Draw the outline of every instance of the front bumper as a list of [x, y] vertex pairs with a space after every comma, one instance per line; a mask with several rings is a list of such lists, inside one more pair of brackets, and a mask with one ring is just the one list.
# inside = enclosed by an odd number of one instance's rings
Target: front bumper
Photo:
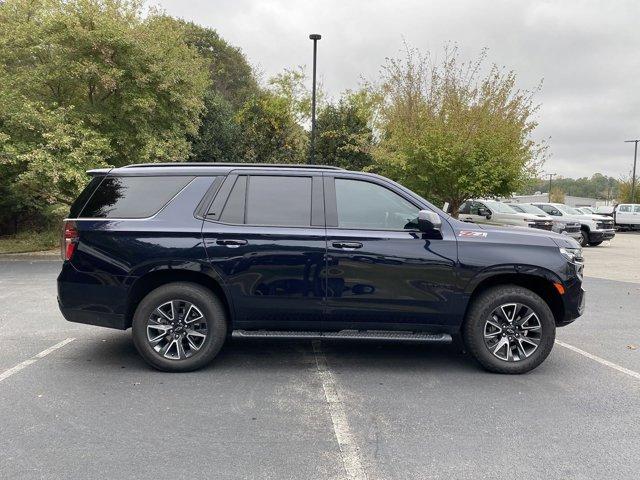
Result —
[[580, 230], [575, 231], [567, 232], [569, 231], [563, 231], [559, 232], [560, 234], [568, 236], [580, 242], [582, 238], [582, 234]]
[[591, 230], [589, 233], [589, 242], [599, 242], [613, 239], [615, 236], [615, 229], [607, 229], [605, 230]]
[[562, 318], [557, 320], [557, 326], [564, 326], [570, 324], [584, 313], [586, 298], [586, 294], [582, 286], [582, 271], [580, 267], [577, 271], [579, 272], [577, 276], [573, 278], [571, 282], [564, 282], [565, 294], [561, 297], [563, 302], [564, 314]]

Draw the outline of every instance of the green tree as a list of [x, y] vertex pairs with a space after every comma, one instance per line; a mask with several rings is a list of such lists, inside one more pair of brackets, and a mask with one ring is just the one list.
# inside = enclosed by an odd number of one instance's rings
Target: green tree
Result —
[[565, 201], [565, 194], [563, 190], [559, 187], [555, 186], [551, 190], [549, 197], [551, 202], [558, 203], [564, 203]]
[[533, 117], [536, 107], [533, 102], [533, 93], [516, 89], [516, 73], [493, 66], [482, 76], [486, 53], [482, 53], [476, 61], [469, 63], [461, 62], [457, 49], [447, 47], [445, 51], [443, 61], [437, 64], [413, 49], [407, 49], [406, 58], [388, 60], [383, 70], [380, 92], [382, 98], [378, 126], [381, 142], [374, 152], [376, 162], [371, 169], [387, 174], [437, 203], [449, 202], [452, 213], [456, 215], [460, 204], [469, 197], [512, 194], [544, 159], [545, 145], [535, 141], [531, 136], [537, 124]]
[[622, 178], [619, 183], [619, 193], [617, 197], [619, 203], [640, 203], [640, 185], [638, 184], [638, 180], [636, 177], [635, 194], [632, 199], [632, 176], [631, 174], [626, 177]]
[[56, 203], [65, 203], [76, 195], [86, 179], [82, 172], [89, 166], [114, 165], [185, 158], [191, 147], [186, 135], [197, 133], [204, 94], [209, 82], [206, 63], [183, 39], [183, 31], [167, 17], [153, 13], [142, 15], [141, 2], [133, 0], [8, 0], [0, 5], [0, 170], [0, 191], [11, 193], [14, 210], [41, 211]]
[[337, 166], [348, 169], [357, 170], [362, 170], [369, 166], [373, 163], [372, 150], [374, 143], [374, 138], [372, 126], [373, 108], [374, 103], [368, 91], [362, 90], [357, 92], [348, 92], [335, 104], [329, 103], [322, 108], [317, 116], [315, 154], [317, 163]]
[[240, 161], [255, 163], [304, 163], [308, 144], [307, 135], [303, 128], [297, 121], [296, 115], [288, 98], [267, 90], [253, 97], [245, 103], [236, 116], [236, 120], [242, 130]]
[[201, 115], [198, 132], [188, 138], [192, 145], [190, 159], [196, 161], [240, 161], [242, 153], [240, 149], [242, 130], [235, 117], [244, 104], [260, 92], [253, 70], [241, 50], [228, 44], [215, 30], [180, 20], [172, 19], [183, 31], [183, 37], [186, 43], [197, 50], [201, 57], [207, 62], [210, 82], [209, 87], [204, 97], [204, 108]]

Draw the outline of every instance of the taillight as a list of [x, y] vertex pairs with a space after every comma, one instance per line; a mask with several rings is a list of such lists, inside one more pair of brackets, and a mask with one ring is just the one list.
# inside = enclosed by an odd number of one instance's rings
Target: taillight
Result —
[[61, 253], [63, 260], [70, 260], [76, 248], [78, 240], [78, 231], [76, 225], [74, 221], [65, 221], [63, 228], [63, 233], [61, 245]]

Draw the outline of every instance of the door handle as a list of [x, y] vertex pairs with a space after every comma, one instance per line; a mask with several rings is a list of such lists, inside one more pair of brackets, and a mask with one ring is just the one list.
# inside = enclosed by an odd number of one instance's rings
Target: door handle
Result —
[[248, 244], [247, 240], [241, 239], [220, 239], [216, 240], [216, 244], [224, 246], [231, 248], [237, 248], [240, 246]]
[[359, 242], [333, 242], [332, 245], [333, 247], [348, 250], [353, 250], [357, 249], [362, 248], [363, 244]]

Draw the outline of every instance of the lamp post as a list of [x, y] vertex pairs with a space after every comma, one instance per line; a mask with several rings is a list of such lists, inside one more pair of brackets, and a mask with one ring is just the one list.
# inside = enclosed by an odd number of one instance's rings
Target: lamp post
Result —
[[312, 107], [311, 130], [310, 153], [309, 164], [314, 164], [315, 162], [314, 156], [315, 152], [315, 140], [316, 118], [316, 77], [317, 45], [317, 41], [321, 39], [321, 34], [312, 34], [308, 36], [313, 42], [313, 73], [312, 96]]
[[634, 152], [634, 161], [632, 173], [632, 179], [631, 196], [630, 203], [635, 203], [635, 196], [636, 174], [636, 166], [638, 146], [639, 138], [634, 140], [628, 140], [624, 143], [635, 143]]
[[549, 185], [548, 200], [549, 204], [551, 201], [551, 191], [552, 181], [552, 177], [556, 175], [555, 173], [549, 173], [547, 174], [549, 177]]

